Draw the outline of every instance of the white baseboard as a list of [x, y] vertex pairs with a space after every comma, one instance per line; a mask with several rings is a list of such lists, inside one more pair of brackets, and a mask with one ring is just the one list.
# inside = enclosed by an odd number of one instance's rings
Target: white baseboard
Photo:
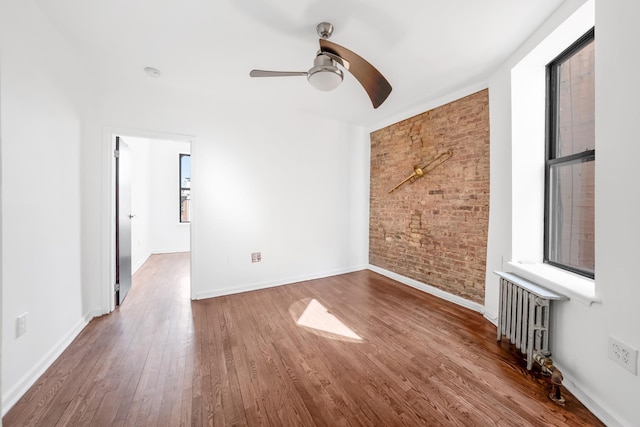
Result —
[[483, 314], [485, 318], [495, 326], [497, 327], [498, 323], [498, 319], [497, 314], [495, 317], [493, 316], [489, 313], [485, 311], [484, 314]]
[[11, 408], [45, 372], [55, 361], [94, 317], [100, 314], [98, 311], [92, 311], [79, 320], [73, 328], [31, 369], [10, 389], [2, 394], [2, 416], [4, 416]]
[[565, 369], [554, 359], [554, 363], [563, 375], [563, 386], [592, 413], [606, 425], [609, 427], [630, 427], [638, 424], [624, 420], [619, 416], [614, 415], [611, 410], [601, 403], [598, 399], [593, 397], [595, 394], [591, 392], [572, 376], [570, 372]]
[[205, 299], [234, 294], [269, 288], [296, 283], [305, 281], [318, 279], [367, 269], [366, 265], [347, 268], [293, 277], [292, 277], [269, 281], [259, 282], [231, 288], [227, 288], [197, 293], [194, 297], [195, 300]]
[[150, 255], [164, 254], [183, 253], [187, 253], [191, 252], [191, 248], [172, 248], [174, 249], [155, 250], [151, 251]]
[[136, 273], [143, 264], [147, 261], [151, 254], [152, 253], [147, 253], [142, 259], [135, 264], [137, 265], [132, 266], [132, 270], [131, 273], [132, 275]]
[[422, 291], [433, 295], [445, 300], [480, 313], [484, 314], [484, 306], [461, 297], [447, 292], [435, 287], [401, 275], [393, 272], [370, 264], [367, 268], [375, 272]]

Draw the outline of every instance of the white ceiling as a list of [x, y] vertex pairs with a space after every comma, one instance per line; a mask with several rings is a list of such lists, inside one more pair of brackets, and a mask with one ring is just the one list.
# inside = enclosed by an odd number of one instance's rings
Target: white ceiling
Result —
[[[163, 75], [153, 83], [199, 93], [220, 102], [259, 103], [289, 107], [362, 125], [373, 124], [461, 87], [483, 81], [561, 4], [561, 0], [357, 0], [35, 0], [43, 12], [94, 70], [100, 70], [118, 81], [133, 83], [147, 78], [142, 70], [146, 65], [158, 68]], [[302, 77], [274, 78], [249, 78], [249, 71], [253, 68], [306, 72], [311, 66], [318, 47], [315, 25], [322, 20], [334, 23], [335, 30], [331, 40], [352, 50], [365, 58], [383, 73], [393, 86], [392, 94], [382, 106], [374, 110], [366, 94], [352, 76], [347, 74], [342, 85], [332, 92], [318, 92]]]

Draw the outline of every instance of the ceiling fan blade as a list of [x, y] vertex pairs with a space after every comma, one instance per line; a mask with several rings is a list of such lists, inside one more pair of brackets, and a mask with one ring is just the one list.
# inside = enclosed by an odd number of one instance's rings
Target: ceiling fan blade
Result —
[[306, 71], [298, 72], [278, 71], [258, 70], [250, 70], [250, 77], [278, 77], [301, 76], [307, 76], [308, 73]]
[[330, 56], [342, 65], [358, 80], [365, 90], [370, 98], [374, 108], [378, 108], [387, 98], [391, 92], [392, 88], [390, 84], [380, 72], [372, 65], [364, 59], [355, 53], [344, 47], [324, 39], [320, 39], [320, 50]]

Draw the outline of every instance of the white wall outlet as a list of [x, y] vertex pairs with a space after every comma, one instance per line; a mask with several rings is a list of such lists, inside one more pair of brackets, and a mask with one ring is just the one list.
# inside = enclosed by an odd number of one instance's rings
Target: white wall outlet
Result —
[[251, 259], [252, 263], [260, 262], [261, 260], [261, 252], [256, 252], [251, 254]]
[[631, 372], [632, 374], [637, 375], [637, 370], [638, 350], [632, 348], [613, 337], [610, 336], [608, 346], [608, 357]]
[[27, 312], [25, 312], [17, 317], [16, 334], [16, 338], [21, 336], [25, 334], [27, 331]]

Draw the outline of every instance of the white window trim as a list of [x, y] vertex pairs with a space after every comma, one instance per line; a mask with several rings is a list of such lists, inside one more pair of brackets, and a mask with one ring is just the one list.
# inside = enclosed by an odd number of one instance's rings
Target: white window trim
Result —
[[595, 1], [589, 0], [519, 62], [512, 70], [512, 210], [512, 261], [508, 263], [513, 272], [563, 295], [589, 305], [602, 301], [597, 297], [595, 280], [546, 264], [542, 262], [544, 223], [544, 162], [545, 145], [546, 65], [595, 25]]
[[594, 302], [601, 302], [595, 292], [595, 280], [543, 263], [509, 262], [508, 264], [515, 273], [542, 286], [590, 306]]

